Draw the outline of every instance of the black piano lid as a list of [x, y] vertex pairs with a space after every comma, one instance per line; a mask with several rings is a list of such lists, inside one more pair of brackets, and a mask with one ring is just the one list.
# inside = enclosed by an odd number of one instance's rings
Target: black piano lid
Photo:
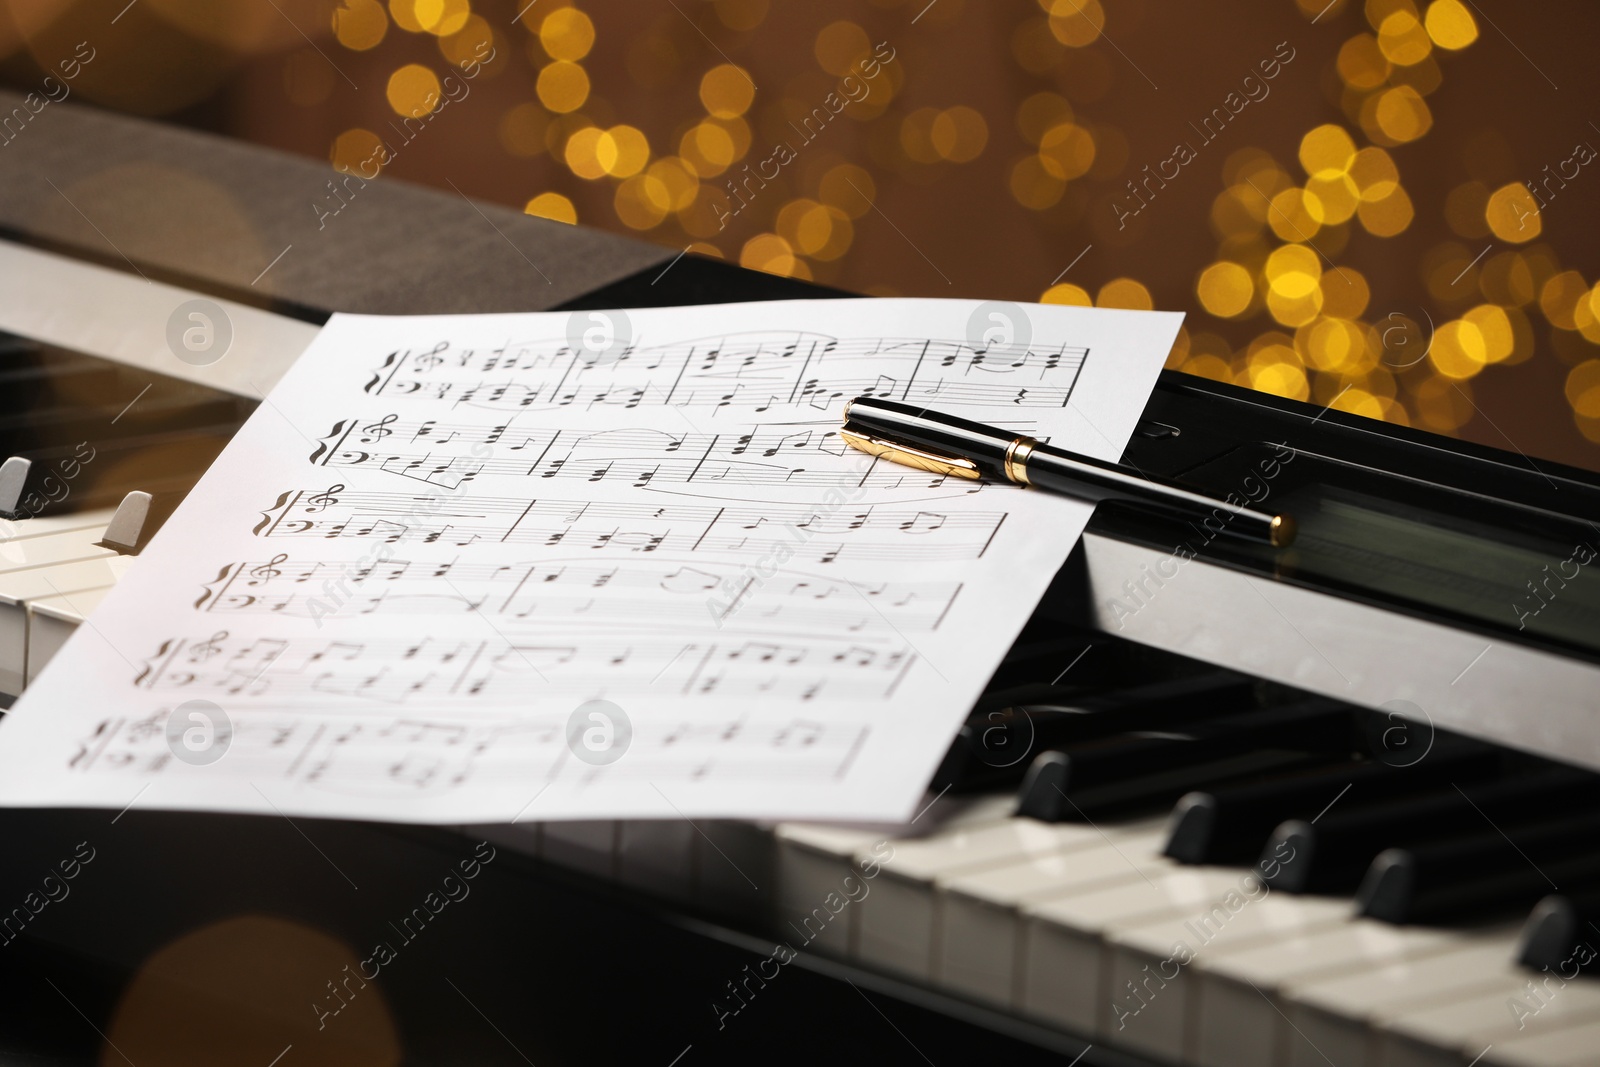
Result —
[[1290, 513], [1300, 525], [1299, 539], [1286, 550], [1274, 550], [1204, 528], [1115, 508], [1102, 508], [1090, 529], [1151, 547], [1166, 548], [1249, 574], [1313, 588], [1569, 656], [1600, 662], [1600, 511], [1600, 477], [1590, 472], [1166, 371], [1145, 412], [1146, 420], [1180, 429], [1177, 435], [1134, 437], [1124, 461], [1220, 495], [1235, 493], [1259, 500], [1256, 506]]

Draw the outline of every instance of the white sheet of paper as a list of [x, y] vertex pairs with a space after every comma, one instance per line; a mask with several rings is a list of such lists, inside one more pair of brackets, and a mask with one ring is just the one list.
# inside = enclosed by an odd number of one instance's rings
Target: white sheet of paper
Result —
[[119, 585], [0, 724], [0, 803], [237, 811], [437, 823], [628, 817], [896, 819], [908, 816], [959, 725], [1082, 531], [1092, 507], [1057, 495], [922, 473], [847, 449], [836, 435], [845, 401], [866, 393], [924, 404], [1110, 459], [1120, 455], [1176, 334], [1181, 315], [947, 300], [828, 300], [585, 313], [420, 317], [336, 316], [255, 413]]

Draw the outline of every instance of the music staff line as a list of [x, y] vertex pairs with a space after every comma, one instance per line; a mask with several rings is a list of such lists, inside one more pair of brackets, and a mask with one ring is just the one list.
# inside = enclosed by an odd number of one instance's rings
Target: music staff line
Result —
[[[231, 770], [251, 779], [289, 781], [312, 785], [335, 782], [341, 791], [377, 791], [399, 796], [445, 793], [468, 783], [522, 785], [531, 780], [592, 782], [603, 778], [696, 780], [711, 779], [827, 779], [842, 775], [871, 729], [851, 720], [803, 717], [763, 722], [748, 717], [645, 720], [633, 725], [628, 759], [612, 766], [594, 766], [573, 759], [565, 736], [563, 716], [545, 714], [524, 718], [475, 720], [350, 714], [348, 708], [314, 712], [298, 706], [251, 708], [226, 725]], [[80, 774], [127, 774], [144, 777], [170, 770], [195, 773], [187, 764], [179, 768], [163, 731], [170, 709], [163, 707], [147, 717], [107, 717], [81, 739], [67, 762], [68, 770]]]
[[[815, 335], [745, 334], [649, 348], [626, 347], [605, 363], [595, 361], [566, 345], [524, 346], [519, 354], [506, 356], [508, 345], [483, 356], [470, 349], [452, 351], [447, 341], [428, 352], [392, 352], [364, 387], [373, 396], [414, 395], [461, 405], [491, 408], [622, 406], [751, 407], [759, 414], [780, 405], [830, 410], [861, 394], [914, 402], [1066, 407], [1089, 350], [1067, 346], [1036, 351], [1032, 347], [917, 338], [831, 338]], [[865, 357], [905, 367], [903, 373], [864, 378], [850, 374], [850, 364]], [[505, 371], [503, 382], [473, 376]], [[519, 380], [539, 371], [545, 380]], [[469, 375], [459, 378], [446, 376], [459, 369]]]
[[[786, 433], [675, 434], [660, 430], [629, 428], [600, 431], [514, 430], [507, 424], [491, 427], [442, 426], [432, 421], [392, 424], [396, 414], [362, 427], [357, 419], [338, 421], [308, 457], [314, 466], [375, 470], [456, 490], [480, 477], [563, 478], [600, 482], [626, 482], [643, 489], [655, 482], [701, 485], [716, 483], [850, 489], [950, 488], [951, 480], [943, 476], [886, 463], [838, 465], [829, 461], [857, 456], [840, 438], [837, 429], [808, 428]], [[411, 441], [433, 446], [420, 453], [383, 447], [386, 436], [409, 433]], [[956, 479], [953, 486], [968, 494], [981, 491], [984, 484]], [[443, 447], [454, 442], [477, 445], [469, 454], [452, 453]], [[481, 455], [486, 445], [523, 455]], [[799, 461], [821, 466], [794, 466]]]
[[656, 630], [664, 623], [722, 625], [709, 594], [724, 593], [730, 606], [738, 603], [742, 622], [824, 632], [862, 633], [874, 629], [878, 618], [897, 630], [931, 631], [937, 628], [961, 589], [961, 582], [855, 582], [790, 574], [763, 586], [762, 594], [745, 602], [756, 577], [730, 566], [714, 570], [688, 564], [659, 566], [573, 564], [561, 562], [476, 563], [385, 560], [353, 566], [342, 561], [292, 560], [282, 552], [269, 560], [227, 564], [205, 588], [193, 606], [210, 614], [272, 614], [316, 620], [331, 614], [487, 614], [514, 624], [603, 625], [614, 627], [620, 622]]
[[885, 699], [893, 695], [918, 656], [911, 647], [807, 639], [672, 640], [660, 638], [584, 640], [582, 644], [528, 639], [401, 642], [232, 637], [221, 630], [206, 640], [168, 639], [137, 674], [133, 684], [147, 690], [268, 699], [348, 697], [392, 706], [423, 698], [435, 707], [482, 698], [523, 705], [536, 696], [582, 693], [791, 698], [805, 703], [815, 699]]
[[353, 491], [339, 483], [324, 490], [287, 490], [264, 512], [252, 532], [266, 538], [301, 536], [377, 538], [391, 544], [404, 542], [461, 546], [486, 542], [641, 552], [696, 552], [765, 553], [781, 543], [791, 545], [793, 557], [827, 563], [842, 558], [879, 561], [922, 561], [981, 558], [1005, 520], [1006, 512], [949, 513], [874, 505], [831, 509], [821, 506], [767, 505], [759, 506], [665, 505], [494, 497], [449, 497]]

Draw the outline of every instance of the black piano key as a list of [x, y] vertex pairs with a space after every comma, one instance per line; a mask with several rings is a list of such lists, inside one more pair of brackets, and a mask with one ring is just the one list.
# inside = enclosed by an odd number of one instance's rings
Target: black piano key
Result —
[[1357, 889], [1374, 858], [1386, 848], [1476, 832], [1486, 825], [1486, 818], [1508, 825], [1548, 817], [1551, 812], [1600, 809], [1600, 776], [1560, 769], [1484, 783], [1468, 784], [1389, 804], [1334, 812], [1314, 821], [1291, 819], [1276, 828], [1261, 852], [1262, 861], [1274, 860], [1263, 877], [1272, 889], [1294, 893], [1349, 894]]
[[1346, 808], [1441, 787], [1452, 781], [1477, 781], [1494, 772], [1501, 764], [1500, 754], [1487, 746], [1459, 745], [1448, 751], [1438, 744], [1428, 758], [1408, 767], [1394, 767], [1364, 758], [1236, 786], [1188, 793], [1174, 807], [1164, 854], [1179, 862], [1195, 864], [1247, 864], [1258, 856], [1275, 827], [1289, 818], [1312, 818], [1336, 801]]
[[1519, 965], [1538, 971], [1549, 971], [1568, 979], [1581, 974], [1600, 975], [1600, 893], [1591, 892], [1586, 894], [1554, 894], [1544, 897], [1533, 909], [1521, 933], [1515, 960]]
[[1512, 909], [1524, 910], [1564, 881], [1592, 886], [1600, 883], [1600, 855], [1592, 847], [1600, 828], [1600, 812], [1577, 817], [1494, 829], [1452, 840], [1383, 850], [1374, 860], [1356, 893], [1356, 912], [1361, 916], [1399, 924], [1452, 921]]
[[1020, 791], [1018, 814], [1048, 821], [1058, 821], [1094, 811], [1171, 802], [1190, 790], [1221, 781], [1324, 763], [1347, 756], [1354, 744], [1354, 721], [1348, 711], [1321, 699], [1204, 722], [1179, 732], [1146, 731], [1041, 754], [1031, 766]]
[[1040, 751], [1132, 730], [1156, 728], [1249, 708], [1254, 702], [1254, 683], [1228, 671], [1086, 695], [1066, 703], [1015, 706], [976, 713], [968, 720], [949, 749], [930, 786], [936, 792], [947, 789], [960, 793], [1014, 785], [1026, 775], [1029, 756]]

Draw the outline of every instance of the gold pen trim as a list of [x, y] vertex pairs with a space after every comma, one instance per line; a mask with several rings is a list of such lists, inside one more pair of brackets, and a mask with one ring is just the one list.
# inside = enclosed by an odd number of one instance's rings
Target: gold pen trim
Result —
[[853, 448], [898, 463], [933, 473], [976, 480], [981, 477], [981, 471], [971, 460], [943, 455], [914, 448], [903, 444], [885, 441], [867, 436], [844, 427], [839, 432], [842, 439]]
[[1028, 486], [1032, 484], [1029, 478], [1026, 465], [1037, 444], [1033, 438], [1023, 436], [1014, 440], [1008, 445], [1004, 456], [1003, 469], [1007, 478], [1017, 484]]

